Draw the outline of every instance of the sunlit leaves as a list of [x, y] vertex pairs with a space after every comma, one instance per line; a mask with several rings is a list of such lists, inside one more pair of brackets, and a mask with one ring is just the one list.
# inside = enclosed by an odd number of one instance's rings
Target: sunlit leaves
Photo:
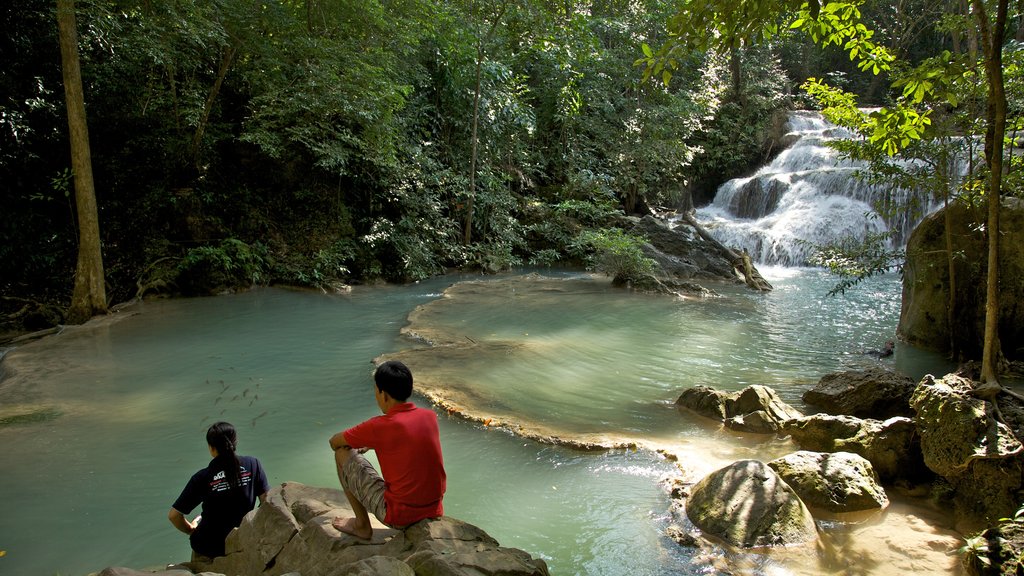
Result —
[[818, 78], [809, 78], [801, 87], [807, 94], [816, 100], [821, 107], [823, 116], [832, 123], [855, 130], [861, 130], [867, 121], [866, 113], [858, 108], [856, 95], [831, 86]]
[[694, 0], [678, 11], [667, 24], [668, 40], [656, 51], [647, 47], [636, 64], [644, 67], [644, 79], [661, 75], [663, 70], [676, 68], [680, 59], [691, 51], [714, 51], [723, 52], [744, 46], [760, 44], [782, 33], [799, 31], [822, 47], [841, 46], [861, 70], [876, 74], [889, 69], [895, 58], [886, 48], [872, 40], [874, 33], [861, 22], [860, 0], [828, 2], [820, 5], [817, 1], [801, 2], [794, 0]]
[[914, 109], [903, 105], [898, 105], [891, 108], [883, 108], [871, 114], [872, 124], [872, 130], [869, 139], [881, 147], [890, 156], [895, 155], [899, 150], [908, 146], [912, 141], [921, 139], [926, 129], [931, 123], [928, 113], [921, 113]]

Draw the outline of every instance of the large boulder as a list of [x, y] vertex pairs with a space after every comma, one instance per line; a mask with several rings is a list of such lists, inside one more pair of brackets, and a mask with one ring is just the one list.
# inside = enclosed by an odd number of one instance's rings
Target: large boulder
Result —
[[800, 412], [780, 399], [775, 391], [768, 387], [760, 385], [751, 385], [736, 393], [725, 393], [706, 386], [699, 385], [684, 391], [676, 401], [676, 405], [693, 411], [700, 415], [721, 421], [731, 429], [744, 432], [765, 433], [774, 433], [780, 430], [784, 422], [803, 416]]
[[991, 524], [1003, 517], [1012, 516], [1024, 496], [1024, 447], [1009, 427], [998, 419], [991, 403], [973, 396], [974, 386], [970, 380], [951, 374], [939, 380], [930, 375], [922, 379], [910, 401], [917, 414], [914, 419], [918, 428], [924, 461], [928, 468], [948, 481], [953, 490], [953, 502], [957, 518], [961, 525]]
[[930, 474], [924, 465], [916, 426], [910, 418], [894, 417], [883, 421], [845, 416], [817, 414], [784, 422], [781, 432], [789, 435], [801, 449], [820, 452], [852, 452], [868, 460], [883, 482], [905, 481], [911, 483], [919, 483], [929, 479]]
[[721, 280], [735, 282], [740, 281], [736, 274], [732, 265], [720, 252], [718, 248], [702, 238], [692, 227], [684, 223], [672, 229], [667, 223], [650, 216], [645, 216], [636, 222], [631, 231], [648, 239], [648, 243], [643, 249], [646, 256], [658, 262], [666, 277], [682, 280]]
[[817, 541], [817, 529], [810, 512], [792, 488], [764, 463], [756, 460], [746, 460], [736, 462], [712, 473], [701, 480], [692, 488], [685, 507], [687, 515], [691, 522], [706, 534], [719, 538], [737, 547], [748, 548], [808, 543]]
[[[375, 527], [373, 538], [367, 542], [339, 532], [331, 524], [335, 517], [353, 515], [341, 490], [312, 487], [290, 481], [269, 491], [266, 503], [249, 513], [226, 540], [226, 556], [216, 558], [210, 563], [183, 563], [177, 567], [190, 570], [168, 574], [210, 573], [231, 576], [279, 576], [290, 574], [317, 576], [392, 574], [398, 576], [476, 576], [482, 574], [499, 574], [507, 576], [549, 576], [546, 563], [521, 550], [503, 547], [480, 528], [450, 517], [421, 521], [403, 530], [389, 529], [370, 517]], [[111, 576], [134, 574], [119, 568], [107, 568]]]
[[[902, 307], [897, 332], [901, 339], [914, 346], [945, 353], [950, 352], [951, 337], [960, 352], [970, 358], [981, 358], [985, 322], [987, 245], [985, 206], [973, 208], [956, 201], [947, 208], [929, 216], [911, 233], [906, 250], [907, 259], [903, 271], [903, 288]], [[1002, 199], [999, 230], [999, 337], [1005, 356], [1012, 361], [1024, 359], [1024, 296], [1024, 199], [1006, 197]], [[947, 322], [949, 275], [944, 222], [946, 209], [951, 217], [952, 245], [959, 255], [954, 260], [956, 279], [956, 317]]]
[[888, 497], [879, 483], [878, 477], [869, 461], [859, 455], [848, 452], [824, 453], [808, 451], [799, 451], [767, 463], [800, 497], [810, 507], [837, 513], [853, 512], [885, 508], [888, 504]]
[[805, 392], [802, 398], [806, 403], [817, 407], [830, 414], [845, 415], [882, 420], [897, 416], [912, 417], [913, 412], [908, 403], [917, 383], [911, 378], [881, 367], [825, 374], [814, 388]]

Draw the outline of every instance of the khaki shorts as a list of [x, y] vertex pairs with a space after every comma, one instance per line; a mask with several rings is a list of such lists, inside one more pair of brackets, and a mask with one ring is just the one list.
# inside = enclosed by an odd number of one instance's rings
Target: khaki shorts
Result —
[[342, 469], [342, 485], [344, 489], [353, 494], [364, 507], [379, 520], [383, 523], [386, 515], [386, 504], [384, 500], [385, 483], [374, 467], [363, 455], [353, 451], [352, 455], [346, 462]]

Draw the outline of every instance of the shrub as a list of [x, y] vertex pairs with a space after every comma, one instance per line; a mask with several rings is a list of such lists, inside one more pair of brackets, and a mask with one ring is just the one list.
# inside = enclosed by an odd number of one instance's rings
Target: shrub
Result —
[[628, 234], [618, 228], [604, 228], [599, 230], [585, 232], [582, 236], [582, 241], [591, 248], [592, 252], [588, 258], [589, 267], [593, 270], [613, 277], [616, 283], [638, 282], [650, 276], [656, 269], [655, 261], [643, 255], [642, 248], [645, 238]]
[[190, 295], [210, 294], [225, 289], [262, 283], [265, 279], [268, 266], [267, 248], [258, 242], [251, 245], [234, 238], [226, 238], [217, 246], [202, 246], [190, 249], [178, 264], [176, 283], [183, 294]]

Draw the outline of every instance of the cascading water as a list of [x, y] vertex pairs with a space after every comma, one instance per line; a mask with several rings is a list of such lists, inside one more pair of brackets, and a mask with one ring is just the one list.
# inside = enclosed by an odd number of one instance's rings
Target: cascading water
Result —
[[[892, 232], [891, 243], [900, 247], [923, 214], [904, 208], [911, 203], [913, 192], [871, 183], [862, 177], [866, 164], [845, 159], [826, 143], [833, 140], [853, 138], [852, 132], [828, 123], [817, 112], [795, 111], [789, 118], [787, 139], [795, 142], [752, 176], [730, 180], [721, 186], [711, 204], [697, 211], [697, 220], [723, 244], [747, 251], [757, 263], [790, 266], [806, 266], [815, 246], [850, 238], [861, 240], [869, 235]], [[875, 208], [882, 205], [902, 207], [883, 218]], [[929, 212], [937, 206], [931, 205], [924, 212]]]

